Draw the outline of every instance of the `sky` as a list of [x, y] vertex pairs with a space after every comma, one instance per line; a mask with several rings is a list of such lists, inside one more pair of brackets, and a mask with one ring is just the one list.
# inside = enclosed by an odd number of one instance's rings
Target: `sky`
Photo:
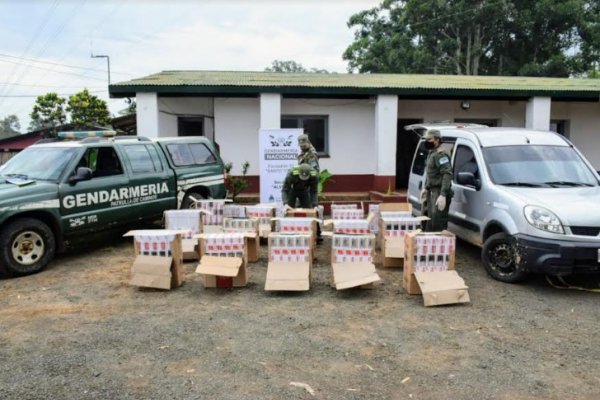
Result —
[[262, 71], [276, 60], [294, 60], [308, 69], [317, 68], [335, 72], [347, 72], [347, 64], [342, 58], [343, 51], [352, 43], [354, 32], [346, 25], [351, 15], [377, 6], [382, 0], [220, 0], [0, 0], [0, 120], [11, 114], [17, 115], [21, 124], [21, 132], [27, 132], [33, 105], [37, 96], [53, 91], [65, 98], [86, 88], [93, 94], [108, 102], [110, 112], [116, 114], [127, 106], [124, 99], [108, 99], [108, 58], [91, 58], [92, 55], [109, 55], [111, 83], [121, 82], [166, 70], [207, 70]]

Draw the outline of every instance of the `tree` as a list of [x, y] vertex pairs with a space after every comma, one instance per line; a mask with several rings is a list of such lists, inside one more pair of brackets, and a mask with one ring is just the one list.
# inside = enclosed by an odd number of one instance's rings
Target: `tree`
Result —
[[461, 75], [524, 75], [567, 76], [582, 71], [591, 61], [580, 56], [584, 48], [591, 54], [598, 40], [589, 38], [589, 47], [582, 47], [584, 30], [591, 37], [597, 26], [593, 24], [595, 2], [582, 0], [385, 0], [377, 7], [353, 15], [347, 25], [355, 30], [355, 39], [342, 55], [349, 62], [348, 70], [363, 72], [456, 74]]
[[110, 125], [110, 114], [106, 102], [96, 96], [90, 94], [88, 90], [84, 88], [84, 90], [69, 97], [67, 109], [71, 116], [71, 123], [75, 126], [81, 127], [93, 125], [98, 126]]
[[20, 133], [20, 123], [18, 117], [15, 115], [9, 115], [0, 121], [0, 138], [4, 138], [16, 135]]
[[54, 134], [57, 127], [65, 123], [66, 119], [66, 115], [64, 107], [65, 99], [60, 97], [55, 93], [51, 92], [41, 96], [38, 96], [34, 105], [33, 110], [30, 115], [31, 121], [29, 129], [32, 130], [46, 128], [51, 128], [51, 134]]
[[296, 73], [304, 73], [308, 72], [317, 73], [330, 73], [324, 69], [312, 68], [308, 70], [301, 64], [295, 61], [291, 60], [284, 61], [278, 60], [273, 60], [271, 67], [265, 68], [265, 71], [270, 72]]

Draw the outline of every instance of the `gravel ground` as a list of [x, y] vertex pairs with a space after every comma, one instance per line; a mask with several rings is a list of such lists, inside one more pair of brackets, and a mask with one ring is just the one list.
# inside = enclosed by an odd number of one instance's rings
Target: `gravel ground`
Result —
[[457, 269], [470, 288], [471, 304], [424, 308], [421, 297], [404, 294], [401, 269], [377, 268], [384, 283], [371, 290], [336, 291], [329, 286], [330, 276], [328, 242], [319, 247], [310, 292], [269, 294], [263, 290], [266, 271], [266, 246], [262, 246], [261, 262], [252, 264], [249, 287], [232, 290], [203, 289], [193, 263], [186, 263], [188, 280], [183, 287], [167, 292], [127, 286], [133, 254], [130, 240], [59, 256], [44, 273], [22, 278], [0, 280], [0, 399], [491, 399], [600, 399], [599, 294], [551, 287], [541, 276], [520, 285], [503, 284], [488, 278], [479, 262], [479, 249], [459, 242], [457, 250]]

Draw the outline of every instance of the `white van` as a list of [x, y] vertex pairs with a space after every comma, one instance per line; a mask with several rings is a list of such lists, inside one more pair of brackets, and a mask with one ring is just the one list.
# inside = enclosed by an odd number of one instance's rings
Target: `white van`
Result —
[[[439, 129], [442, 135], [442, 145], [452, 157], [454, 196], [450, 204], [448, 229], [462, 239], [482, 247], [482, 261], [488, 273], [495, 279], [506, 282], [518, 282], [532, 272], [556, 275], [583, 272], [600, 272], [600, 177], [593, 167], [567, 139], [553, 132], [530, 130], [519, 128], [489, 128], [478, 125], [418, 124], [404, 128], [422, 134], [429, 129]], [[421, 213], [420, 194], [423, 183], [427, 151], [422, 140], [416, 149], [409, 178], [408, 199], [417, 213]]]

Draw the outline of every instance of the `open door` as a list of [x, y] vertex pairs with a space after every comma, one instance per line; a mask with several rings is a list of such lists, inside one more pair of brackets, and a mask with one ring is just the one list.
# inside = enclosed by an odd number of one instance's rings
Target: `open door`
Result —
[[422, 123], [424, 119], [398, 119], [397, 128], [396, 170], [396, 189], [405, 189], [408, 187], [408, 183], [411, 165], [416, 148], [420, 138], [415, 132], [405, 130], [403, 126], [414, 124]]

